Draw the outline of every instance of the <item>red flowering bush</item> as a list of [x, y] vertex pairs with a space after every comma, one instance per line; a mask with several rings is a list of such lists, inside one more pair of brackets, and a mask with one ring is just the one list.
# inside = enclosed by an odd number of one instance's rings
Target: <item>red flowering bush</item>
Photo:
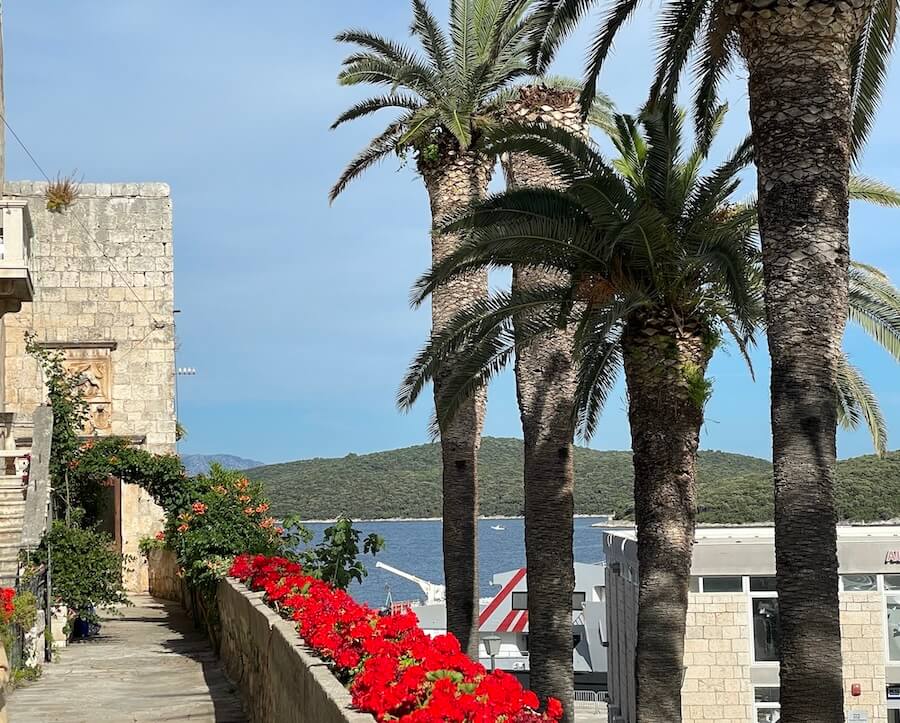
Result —
[[15, 611], [14, 600], [16, 593], [13, 588], [0, 588], [0, 622], [5, 624], [10, 622]]
[[282, 616], [295, 621], [300, 637], [324, 659], [331, 663], [337, 675], [348, 684], [354, 707], [372, 714], [379, 722], [394, 721], [398, 723], [534, 723], [558, 721], [562, 715], [561, 703], [551, 698], [544, 713], [538, 712], [539, 702], [535, 694], [523, 689], [515, 677], [502, 671], [488, 673], [482, 665], [471, 660], [461, 651], [458, 641], [451, 634], [430, 638], [419, 628], [414, 613], [385, 616], [354, 600], [347, 593], [304, 573], [301, 566], [284, 558], [243, 555], [234, 560], [230, 573], [254, 590], [264, 591], [267, 600]]
[[192, 585], [211, 589], [226, 573], [237, 553], [246, 553], [272, 555], [281, 554], [285, 547], [282, 530], [267, 513], [269, 506], [260, 484], [247, 480], [241, 472], [226, 470], [214, 464], [208, 475], [202, 475], [185, 482], [185, 503], [168, 513], [165, 539], [177, 555], [186, 577]]

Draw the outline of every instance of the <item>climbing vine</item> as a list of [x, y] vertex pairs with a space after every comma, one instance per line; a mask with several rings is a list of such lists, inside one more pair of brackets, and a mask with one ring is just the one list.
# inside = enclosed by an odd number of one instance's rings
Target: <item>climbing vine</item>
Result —
[[62, 352], [48, 350], [38, 343], [34, 331], [25, 334], [26, 353], [36, 360], [42, 372], [54, 420], [51, 442], [51, 451], [49, 464], [56, 504], [69, 519], [71, 507], [83, 507], [85, 502], [72, 494], [68, 472], [72, 461], [81, 447], [80, 435], [88, 418], [88, 406], [81, 393], [79, 377], [67, 371], [64, 364], [65, 358]]

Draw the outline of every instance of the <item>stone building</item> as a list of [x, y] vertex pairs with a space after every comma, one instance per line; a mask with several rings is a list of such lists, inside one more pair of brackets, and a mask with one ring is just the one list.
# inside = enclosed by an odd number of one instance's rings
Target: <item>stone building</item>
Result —
[[[779, 720], [778, 603], [775, 587], [774, 529], [770, 528], [700, 528], [695, 539], [686, 633], [682, 706], [684, 723], [775, 723]], [[900, 526], [850, 526], [838, 528], [841, 622], [847, 719], [872, 723], [900, 723]], [[636, 543], [633, 532], [606, 533], [604, 543], [608, 566], [606, 584], [609, 642], [610, 723], [635, 723], [634, 654], [637, 632], [638, 567]]]
[[[3, 203], [25, 204], [26, 220], [31, 235], [29, 258], [34, 300], [24, 302], [17, 313], [6, 313], [0, 322], [0, 393], [6, 411], [28, 416], [46, 397], [38, 364], [25, 353], [25, 334], [33, 330], [39, 343], [64, 353], [67, 367], [84, 378], [83, 393], [91, 408], [85, 435], [114, 435], [128, 438], [152, 452], [175, 452], [175, 355], [173, 297], [172, 207], [168, 185], [155, 183], [82, 184], [78, 198], [68, 209], [58, 212], [47, 210], [46, 183], [6, 182]], [[126, 483], [116, 490], [113, 531], [124, 552], [136, 557], [127, 579], [131, 589], [147, 589], [147, 572], [138, 552], [139, 539], [160, 528], [161, 512], [144, 491]]]

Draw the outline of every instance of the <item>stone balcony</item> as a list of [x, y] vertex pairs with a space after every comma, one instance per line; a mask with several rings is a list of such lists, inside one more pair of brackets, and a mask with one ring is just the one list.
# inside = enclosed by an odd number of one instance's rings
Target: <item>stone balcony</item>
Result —
[[31, 269], [31, 244], [33, 236], [33, 230], [27, 200], [19, 198], [3, 197], [0, 201], [0, 314], [19, 311], [23, 302], [30, 302], [33, 298], [33, 287]]

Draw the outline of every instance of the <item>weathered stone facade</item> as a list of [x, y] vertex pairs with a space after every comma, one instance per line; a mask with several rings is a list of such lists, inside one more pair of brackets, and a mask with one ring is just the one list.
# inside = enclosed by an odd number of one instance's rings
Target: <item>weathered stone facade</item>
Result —
[[685, 721], [717, 721], [721, 723], [746, 723], [751, 719], [753, 695], [750, 683], [749, 612], [747, 597], [741, 594], [690, 594], [687, 618], [684, 664], [687, 669], [682, 690], [682, 708]]
[[886, 682], [885, 659], [885, 600], [882, 592], [873, 591], [869, 592], [840, 592], [840, 603], [841, 641], [845, 690], [850, 690], [853, 683], [859, 684], [861, 689], [858, 697], [848, 696], [846, 703], [850, 711], [867, 713], [869, 723], [885, 723], [887, 716], [885, 696]]
[[[39, 342], [63, 351], [72, 370], [83, 374], [91, 415], [88, 432], [133, 438], [154, 453], [175, 451], [175, 366], [172, 210], [169, 188], [163, 183], [83, 184], [77, 201], [63, 213], [48, 212], [44, 196], [46, 183], [6, 182], [5, 195], [27, 199], [34, 229], [32, 256], [34, 302], [23, 304], [20, 313], [4, 315], [0, 334], [2, 395], [6, 411], [30, 414], [46, 397], [37, 363], [25, 353], [24, 334], [33, 329]], [[122, 492], [121, 523], [123, 551], [136, 557], [127, 579], [130, 589], [147, 590], [147, 566], [138, 553], [138, 540], [160, 528], [161, 512], [141, 488], [125, 484]]]

